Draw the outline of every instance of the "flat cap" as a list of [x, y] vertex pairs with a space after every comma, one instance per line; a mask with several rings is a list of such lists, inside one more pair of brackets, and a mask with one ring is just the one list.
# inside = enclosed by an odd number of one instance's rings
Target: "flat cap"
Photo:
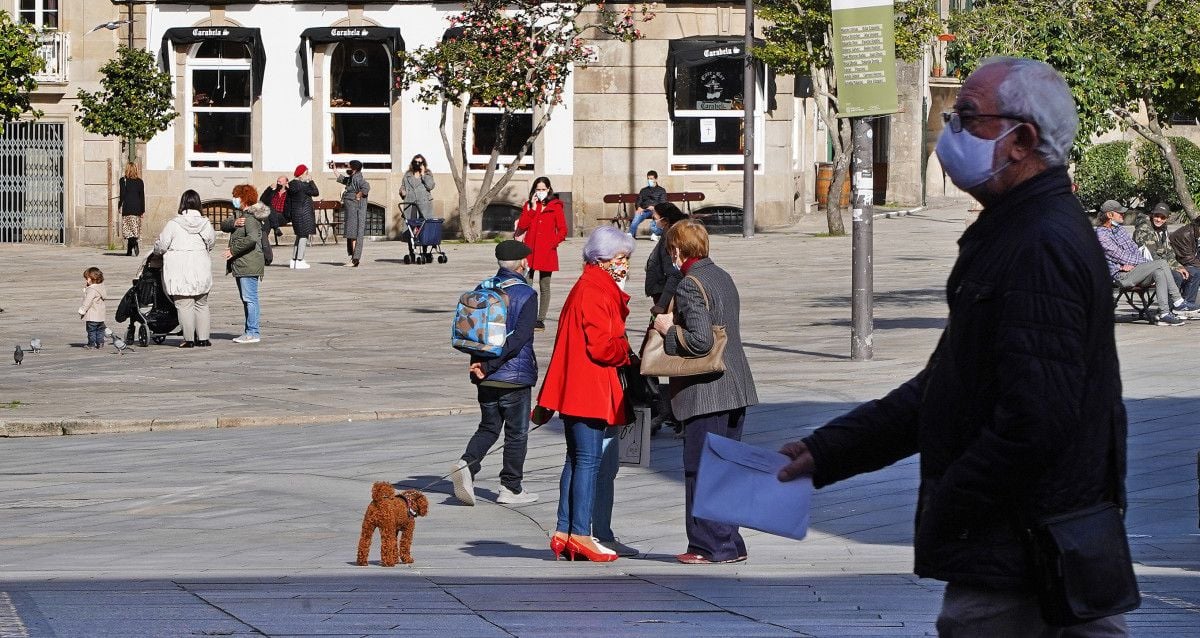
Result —
[[1102, 204], [1100, 209], [1102, 213], [1115, 212], [1125, 213], [1128, 209], [1115, 200], [1108, 200]]
[[497, 260], [502, 261], [516, 261], [524, 258], [529, 255], [532, 251], [524, 242], [510, 239], [501, 242], [497, 244], [495, 252]]

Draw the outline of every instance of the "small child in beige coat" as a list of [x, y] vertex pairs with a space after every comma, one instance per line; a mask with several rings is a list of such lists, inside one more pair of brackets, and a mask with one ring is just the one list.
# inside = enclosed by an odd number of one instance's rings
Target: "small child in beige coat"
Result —
[[85, 290], [82, 304], [78, 311], [81, 319], [85, 321], [88, 341], [85, 348], [98, 350], [103, 348], [106, 326], [104, 322], [106, 315], [104, 277], [102, 271], [96, 267], [90, 267], [84, 271], [83, 276], [85, 284]]

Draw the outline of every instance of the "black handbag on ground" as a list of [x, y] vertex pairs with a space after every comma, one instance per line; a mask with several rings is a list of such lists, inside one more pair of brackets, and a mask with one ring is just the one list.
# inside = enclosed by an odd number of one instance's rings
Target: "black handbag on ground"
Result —
[[[1046, 624], [1063, 627], [1079, 624], [1134, 610], [1140, 606], [1140, 595], [1133, 567], [1121, 508], [1110, 502], [1103, 502], [1080, 510], [1043, 519], [1028, 530], [1041, 615]], [[1109, 470], [1110, 493], [1115, 499], [1120, 492], [1116, 471], [1116, 432], [1113, 426], [1110, 447]]]

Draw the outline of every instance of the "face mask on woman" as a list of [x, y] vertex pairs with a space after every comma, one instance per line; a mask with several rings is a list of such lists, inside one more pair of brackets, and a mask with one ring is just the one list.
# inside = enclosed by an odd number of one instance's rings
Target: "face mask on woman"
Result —
[[231, 200], [232, 204], [232, 207], [236, 210], [241, 210], [241, 203], [239, 198], [232, 198]]
[[535, 191], [535, 196], [538, 201], [545, 201], [548, 195], [548, 191]]
[[627, 259], [615, 259], [610, 261], [603, 267], [623, 291], [625, 282], [628, 276], [629, 267]]

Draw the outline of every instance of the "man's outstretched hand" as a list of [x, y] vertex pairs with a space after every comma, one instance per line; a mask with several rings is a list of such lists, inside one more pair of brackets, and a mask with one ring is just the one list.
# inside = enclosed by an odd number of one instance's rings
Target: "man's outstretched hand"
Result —
[[792, 480], [804, 475], [810, 475], [814, 472], [815, 464], [812, 456], [806, 445], [801, 441], [795, 441], [786, 444], [780, 448], [780, 452], [793, 460], [777, 473], [777, 479], [784, 482]]

